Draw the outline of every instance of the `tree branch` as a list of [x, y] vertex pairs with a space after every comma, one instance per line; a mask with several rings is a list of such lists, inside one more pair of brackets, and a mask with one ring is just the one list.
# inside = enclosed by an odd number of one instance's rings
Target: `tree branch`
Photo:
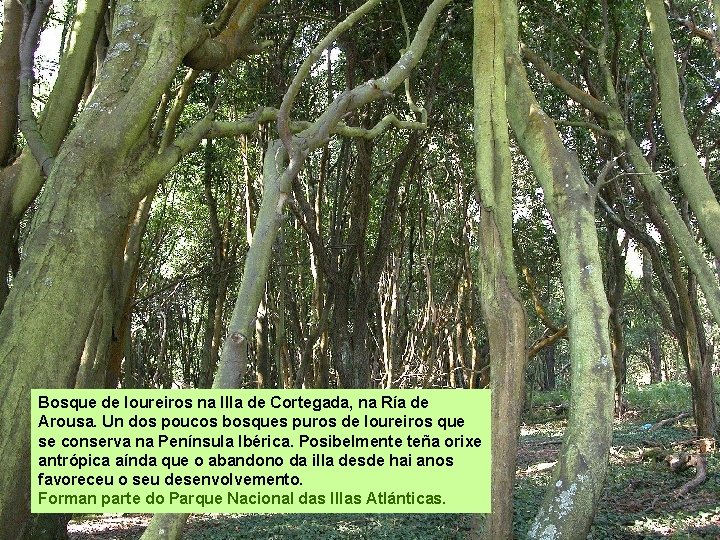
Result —
[[19, 128], [24, 136], [33, 155], [40, 166], [44, 176], [49, 176], [54, 160], [54, 156], [42, 135], [36, 118], [32, 110], [34, 75], [33, 69], [35, 52], [37, 48], [42, 25], [52, 3], [52, 0], [27, 0], [23, 3], [24, 21], [20, 44], [20, 77], [18, 99]]
[[556, 332], [550, 335], [542, 337], [530, 346], [527, 353], [528, 359], [532, 359], [534, 357], [544, 348], [550, 346], [560, 339], [567, 335], [568, 327], [565, 325], [557, 330]]
[[241, 2], [230, 0], [223, 9], [214, 23], [206, 28], [204, 39], [186, 55], [183, 61], [186, 66], [198, 70], [219, 71], [228, 67], [234, 62], [240, 58], [261, 52], [271, 45], [273, 41], [265, 41], [259, 44], [253, 43], [251, 31], [259, 14], [268, 2], [268, 0], [252, 0]]
[[377, 5], [381, 0], [368, 0], [332, 29], [316, 46], [305, 59], [295, 75], [284, 96], [279, 112], [277, 121], [279, 136], [289, 154], [293, 152], [290, 125], [290, 114], [292, 107], [305, 79], [309, 76], [313, 65], [319, 60], [323, 52], [343, 33], [350, 28]]
[[174, 140], [176, 126], [194, 84], [200, 73], [198, 70], [190, 69], [187, 73], [179, 90], [178, 91], [174, 102], [168, 113], [162, 138], [160, 145], [160, 152], [164, 151]]
[[605, 118], [612, 113], [612, 109], [606, 104], [588, 94], [573, 84], [551, 68], [542, 58], [526, 46], [521, 44], [521, 51], [523, 58], [532, 63], [545, 77], [550, 82], [562, 90], [572, 99], [592, 112]]
[[581, 128], [585, 128], [589, 130], [597, 133], [604, 136], [610, 136], [611, 134], [609, 131], [594, 123], [586, 121], [578, 120], [553, 120], [557, 126], [565, 126]]
[[[172, 142], [163, 140], [160, 153], [150, 164], [147, 169], [151, 177], [155, 178], [160, 174], [165, 175], [186, 155], [194, 151], [202, 140], [206, 138], [231, 137], [250, 134], [256, 131], [261, 124], [265, 124], [277, 120], [279, 111], [271, 107], [263, 107], [237, 121], [215, 121], [213, 111], [187, 129]], [[375, 126], [368, 128], [347, 125], [340, 121], [330, 130], [330, 134], [352, 138], [373, 139], [383, 134], [391, 127], [422, 131], [427, 129], [427, 124], [420, 122], [399, 120], [394, 114], [388, 114], [379, 121]], [[301, 133], [312, 128], [314, 123], [307, 121], [295, 121], [290, 124], [291, 133]]]

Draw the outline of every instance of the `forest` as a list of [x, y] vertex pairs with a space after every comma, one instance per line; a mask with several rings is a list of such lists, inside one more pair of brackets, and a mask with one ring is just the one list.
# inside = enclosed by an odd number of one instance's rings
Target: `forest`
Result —
[[[30, 513], [30, 388], [67, 388], [482, 389], [492, 389], [492, 514], [395, 518], [353, 531], [344, 515], [271, 517], [298, 532], [258, 528], [257, 516], [217, 517], [211, 526], [255, 533], [197, 536], [198, 517], [190, 518], [186, 538], [716, 538], [720, 536], [720, 454], [717, 449], [720, 359], [720, 0], [153, 0], [3, 0], [0, 56], [0, 539], [126, 538], [179, 539], [189, 515], [157, 514], [120, 534], [68, 532], [79, 516]], [[637, 524], [668, 517], [674, 525], [644, 529]]]

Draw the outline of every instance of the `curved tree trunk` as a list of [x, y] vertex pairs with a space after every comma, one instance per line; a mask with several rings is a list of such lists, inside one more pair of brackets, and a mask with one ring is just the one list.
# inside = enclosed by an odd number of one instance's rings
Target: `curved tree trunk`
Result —
[[[704, 294], [710, 310], [716, 322], [720, 325], [720, 289], [715, 275], [708, 263], [703, 252], [685, 223], [669, 193], [664, 187], [659, 177], [653, 169], [627, 127], [620, 106], [614, 93], [612, 75], [607, 74], [608, 83], [605, 89], [610, 95], [608, 104], [591, 96], [551, 69], [549, 65], [524, 46], [521, 53], [554, 85], [575, 101], [606, 122], [610, 133], [618, 148], [627, 154], [627, 159], [634, 169], [638, 181], [646, 191], [666, 222], [688, 265], [698, 278], [698, 282]], [[607, 70], [606, 61], [603, 66]]]
[[506, 63], [508, 86], [508, 117], [521, 149], [527, 157], [544, 192], [546, 202], [556, 230], [560, 252], [562, 280], [564, 288], [572, 368], [569, 418], [557, 467], [540, 509], [529, 532], [529, 538], [577, 540], [587, 535], [603, 488], [612, 433], [614, 378], [608, 328], [609, 310], [603, 284], [594, 214], [594, 196], [585, 180], [578, 159], [564, 147], [552, 121], [539, 106], [529, 85], [525, 71], [518, 54], [517, 23], [517, 6], [510, 0], [505, 11], [505, 20], [507, 24]]
[[[142, 197], [167, 170], [169, 163], [148, 170], [143, 167], [154, 162], [155, 152], [144, 153], [149, 143], [147, 130], [164, 88], [170, 83], [189, 43], [184, 27], [189, 4], [174, 4], [170, 11], [166, 2], [134, 4], [130, 11], [134, 23], [147, 30], [145, 38], [137, 39], [130, 34], [116, 33], [117, 54], [103, 64], [103, 74], [88, 105], [58, 155], [42, 196], [19, 275], [0, 316], [0, 400], [4, 405], [0, 413], [0, 456], [4, 470], [0, 477], [0, 537], [10, 540], [19, 537], [26, 525], [29, 511], [29, 471], [30, 409], [27, 402], [28, 388], [73, 387], [80, 358], [105, 286], [110, 281], [112, 265], [122, 251], [127, 227]], [[173, 35], [167, 28], [180, 28]]]
[[[56, 82], [40, 117], [40, 131], [50, 150], [56, 153], [66, 135], [81, 98], [87, 75], [92, 65], [97, 37], [107, 6], [107, 0], [78, 0], [75, 21], [69, 37], [72, 46], [62, 59]], [[0, 167], [8, 166], [0, 171], [0, 310], [2, 309], [8, 293], [7, 276], [14, 248], [12, 241], [21, 218], [44, 184], [44, 179], [39, 166], [26, 147], [12, 163], [0, 162]], [[5, 9], [5, 27], [8, 31], [3, 38], [3, 48], [7, 40], [8, 47], [13, 46], [14, 24], [18, 15], [22, 21], [22, 10], [17, 2], [7, 1]], [[15, 68], [8, 51], [0, 49], [0, 70], [7, 81], [17, 80], [17, 75], [13, 75]], [[0, 88], [6, 89], [0, 96], [3, 107], [13, 97], [11, 88], [3, 83]], [[0, 111], [3, 120], [17, 116], [4, 116], [11, 113], [9, 109]], [[13, 5], [21, 12], [14, 14]], [[15, 89], [14, 99], [17, 103], [17, 93]]]

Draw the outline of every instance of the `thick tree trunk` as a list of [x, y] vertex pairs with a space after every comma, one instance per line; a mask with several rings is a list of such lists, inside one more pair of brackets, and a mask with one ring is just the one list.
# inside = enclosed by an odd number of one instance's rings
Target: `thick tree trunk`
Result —
[[[0, 316], [0, 430], [0, 537], [9, 540], [20, 537], [27, 523], [29, 507], [29, 420], [28, 392], [30, 388], [73, 387], [80, 359], [106, 284], [110, 282], [112, 264], [122, 253], [127, 227], [142, 196], [154, 186], [167, 169], [163, 165], [146, 172], [142, 167], [157, 154], [153, 151], [142, 153], [148, 147], [147, 129], [160, 97], [182, 59], [189, 40], [183, 31], [188, 4], [157, 2], [135, 4], [129, 9], [134, 23], [147, 30], [143, 35], [119, 32], [115, 36], [116, 54], [103, 64], [103, 73], [89, 103], [60, 151], [40, 201], [19, 276]], [[167, 28], [181, 28], [174, 35]]]
[[543, 362], [543, 372], [541, 380], [541, 386], [542, 390], [547, 391], [555, 390], [556, 385], [555, 368], [555, 360], [556, 346], [554, 344], [547, 347], [542, 351], [541, 355]]
[[[122, 194], [106, 194], [95, 180], [105, 175], [97, 164], [102, 163], [102, 156], [92, 156], [85, 148], [76, 156], [66, 154], [56, 162], [56, 174], [50, 179], [48, 188], [58, 196], [60, 201], [73, 201], [73, 205], [66, 204], [42, 205], [36, 220], [44, 225], [35, 231], [27, 247], [27, 257], [22, 265], [23, 278], [16, 283], [0, 316], [0, 400], [4, 405], [0, 413], [0, 458], [3, 464], [3, 473], [0, 477], [0, 537], [11, 539], [23, 528], [29, 505], [29, 462], [28, 447], [30, 426], [28, 388], [73, 387], [79, 360], [105, 285], [110, 278], [110, 261], [117, 256], [131, 210]], [[98, 208], [98, 200], [108, 203]]]
[[[23, 12], [21, 3], [8, 1], [4, 5], [3, 35], [0, 44], [0, 73], [3, 73], [3, 79], [0, 83], [0, 171], [12, 162], [14, 156], [17, 136], [17, 124], [18, 84], [20, 67], [19, 56], [19, 48], [23, 19]], [[13, 220], [1, 218], [10, 215], [12, 204], [12, 191], [6, 178], [0, 175], [0, 312], [9, 293], [8, 280], [17, 223]]]
[[[96, 40], [108, 0], [79, 0], [77, 6], [76, 19], [69, 37], [73, 45], [62, 59], [57, 80], [39, 120], [41, 133], [51, 152], [56, 153], [65, 137], [82, 95], [82, 91], [94, 54]], [[44, 182], [39, 166], [26, 147], [18, 158], [0, 172], [0, 311], [8, 295], [7, 275], [15, 246], [12, 241], [23, 214], [37, 195]], [[22, 11], [17, 2], [6, 2], [5, 22], [8, 33], [4, 34], [3, 43], [10, 47], [14, 36], [16, 17], [22, 18]], [[5, 50], [0, 50], [0, 60], [9, 64], [0, 65], [0, 71], [7, 81], [17, 80], [13, 56]], [[12, 105], [4, 101], [13, 97], [17, 103], [17, 91], [9, 88], [0, 97], [2, 107]], [[5, 111], [0, 111], [3, 121], [17, 116], [5, 116]], [[4, 82], [0, 87], [4, 89], [9, 86]], [[13, 4], [20, 13], [14, 13]], [[0, 161], [0, 167], [7, 164]]]

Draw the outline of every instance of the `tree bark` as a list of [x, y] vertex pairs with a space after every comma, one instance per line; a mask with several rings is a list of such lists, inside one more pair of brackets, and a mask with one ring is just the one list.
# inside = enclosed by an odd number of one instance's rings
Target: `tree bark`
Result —
[[492, 478], [491, 495], [492, 513], [487, 517], [484, 531], [485, 539], [513, 539], [513, 494], [517, 448], [523, 404], [525, 378], [527, 322], [513, 257], [512, 226], [512, 187], [510, 151], [505, 98], [506, 88], [504, 60], [505, 52], [502, 0], [475, 0], [473, 7], [474, 19], [473, 67], [475, 152], [476, 162], [475, 177], [481, 205], [479, 231], [480, 257], [480, 293], [489, 342], [490, 366], [490, 387], [493, 393], [492, 406]]
[[19, 48], [23, 19], [22, 8], [20, 2], [4, 2], [4, 13], [2, 41], [0, 41], [0, 72], [4, 74], [0, 85], [0, 168], [4, 167], [11, 162], [15, 152], [17, 128], [18, 80], [20, 68], [19, 55]]
[[687, 128], [685, 117], [682, 111], [675, 54], [663, 0], [645, 0], [647, 18], [650, 26], [660, 94], [660, 106], [664, 129], [675, 164], [678, 169], [679, 183], [695, 215], [706, 240], [716, 257], [720, 257], [720, 205], [706, 176]]
[[40, 202], [17, 281], [0, 316], [0, 400], [4, 405], [0, 414], [0, 456], [4, 471], [0, 478], [0, 537], [11, 540], [20, 537], [26, 525], [29, 511], [29, 426], [28, 388], [73, 387], [80, 358], [105, 286], [111, 278], [112, 263], [122, 254], [127, 227], [141, 199], [179, 158], [175, 152], [158, 165], [154, 148], [147, 152], [149, 144], [147, 130], [163, 91], [172, 80], [186, 50], [192, 43], [193, 30], [186, 27], [190, 2], [131, 3], [127, 18], [145, 30], [140, 34], [118, 32], [111, 47], [112, 57], [105, 62], [92, 98], [59, 153]]
[[517, 5], [510, 0], [505, 10], [506, 32], [506, 65], [508, 85], [508, 115], [512, 129], [542, 188], [557, 234], [560, 251], [562, 280], [564, 288], [572, 369], [569, 419], [556, 471], [527, 537], [535, 539], [578, 539], [587, 536], [603, 488], [612, 433], [614, 378], [608, 330], [609, 310], [603, 284], [594, 214], [594, 200], [576, 157], [564, 147], [552, 121], [539, 106], [528, 84], [526, 73], [518, 55], [517, 20]]
[[691, 386], [694, 416], [699, 436], [715, 437], [717, 427], [716, 410], [714, 400], [714, 385], [710, 370], [711, 362], [707, 355], [707, 346], [702, 322], [697, 303], [693, 297], [692, 291], [695, 287], [695, 276], [690, 272], [688, 279], [685, 278], [681, 263], [679, 247], [673, 239], [669, 228], [655, 208], [651, 206], [651, 202], [646, 195], [643, 201], [649, 217], [659, 232], [665, 245], [669, 262], [669, 271], [674, 287], [679, 313], [675, 326], [678, 331], [678, 344], [687, 368], [688, 380]]
[[[66, 135], [77, 108], [88, 72], [92, 65], [96, 41], [108, 0], [80, 0], [77, 5], [76, 20], [69, 37], [73, 46], [62, 59], [57, 79], [46, 105], [39, 118], [40, 132], [51, 152], [56, 153]], [[42, 187], [45, 181], [39, 166], [26, 147], [20, 155], [0, 171], [0, 311], [8, 295], [7, 275], [14, 247], [12, 241], [21, 218]], [[3, 49], [0, 53], [0, 60], [9, 61], [8, 72], [0, 65], [0, 71], [7, 77], [7, 81], [17, 80], [17, 75], [13, 77], [12, 54]], [[10, 20], [6, 19], [5, 24], [11, 24], [7, 36], [9, 48], [12, 40], [15, 16], [12, 12]], [[12, 11], [11, 5], [17, 6], [18, 2], [6, 2], [6, 11]], [[1, 96], [2, 101], [11, 97], [9, 92], [7, 97]]]
[[619, 149], [627, 154], [627, 161], [631, 164], [638, 181], [645, 189], [665, 221], [691, 269], [696, 275], [716, 324], [720, 324], [720, 287], [714, 274], [707, 261], [703, 252], [682, 218], [674, 202], [629, 131], [614, 92], [612, 84], [607, 84], [607, 90], [611, 95], [609, 105], [599, 100], [575, 86], [555, 71], [533, 52], [523, 46], [522, 53], [550, 82], [571, 98], [607, 123], [609, 133]]
[[617, 239], [618, 228], [608, 222], [607, 229], [607, 272], [606, 276], [607, 286], [607, 295], [610, 311], [611, 348], [612, 352], [613, 367], [615, 374], [615, 413], [620, 417], [623, 413], [623, 403], [622, 392], [625, 380], [626, 369], [625, 356], [625, 334], [623, 324], [623, 300], [625, 285], [625, 261], [624, 246], [619, 243]]

